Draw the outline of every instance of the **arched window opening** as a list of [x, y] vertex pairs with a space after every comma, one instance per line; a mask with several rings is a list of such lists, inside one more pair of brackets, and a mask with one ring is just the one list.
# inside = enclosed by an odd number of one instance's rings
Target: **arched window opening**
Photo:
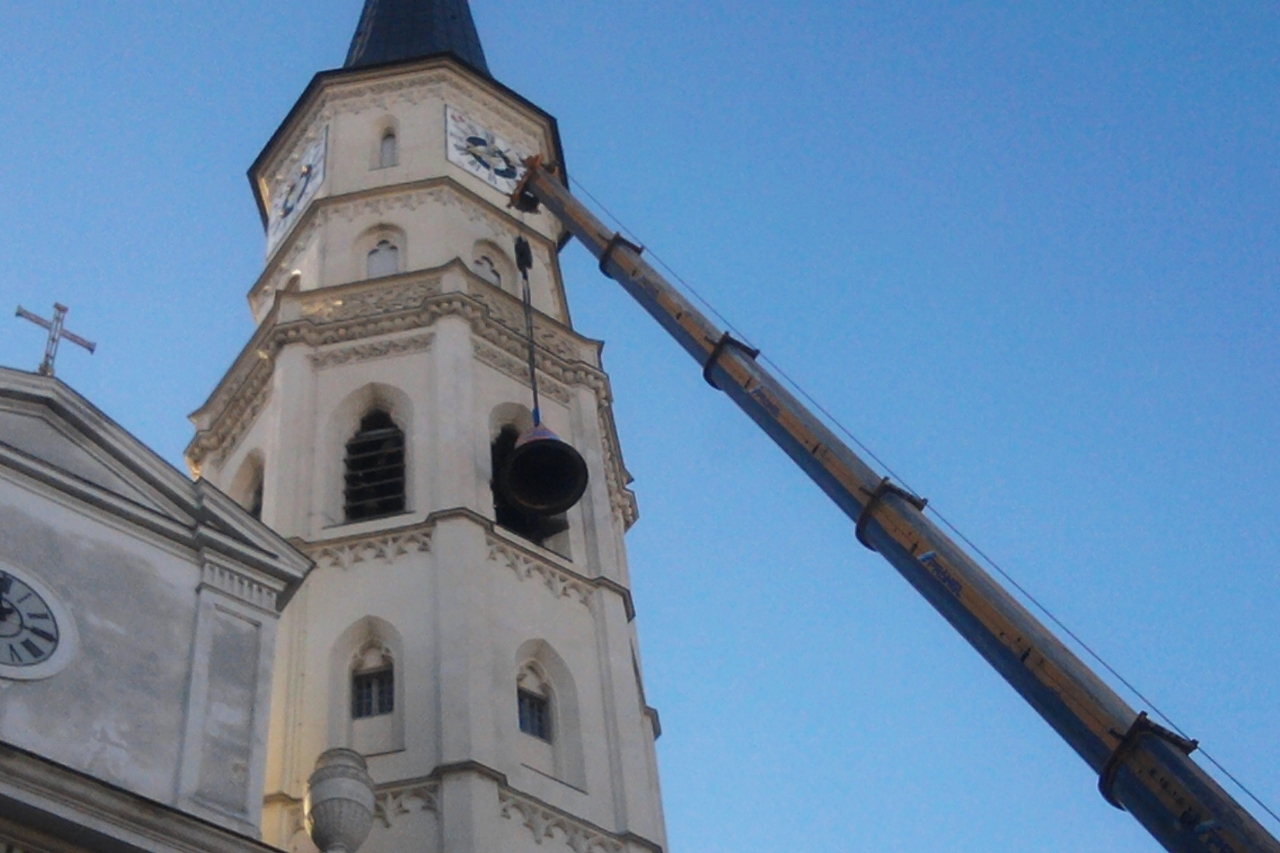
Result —
[[508, 501], [498, 486], [498, 473], [504, 470], [513, 452], [520, 433], [514, 425], [505, 425], [491, 444], [491, 460], [493, 477], [490, 484], [494, 502], [495, 520], [498, 525], [538, 545], [568, 557], [568, 521], [565, 513], [549, 516], [540, 516], [525, 512]]
[[544, 640], [534, 640], [524, 643], [517, 653], [515, 710], [518, 729], [517, 753], [522, 764], [585, 791], [586, 779], [582, 737], [581, 715], [574, 680], [563, 660]]
[[373, 671], [353, 673], [352, 684], [352, 719], [360, 719], [391, 714], [394, 710], [394, 667], [387, 666]]
[[519, 731], [523, 734], [518, 745], [521, 763], [542, 773], [563, 779], [556, 754], [554, 715], [555, 711], [550, 681], [537, 662], [530, 660], [521, 667], [517, 675], [516, 706]]
[[491, 240], [480, 240], [475, 243], [472, 250], [472, 268], [482, 279], [514, 295], [519, 295], [520, 289], [516, 268], [503, 248]]
[[261, 473], [260, 473], [251, 493], [249, 501], [248, 511], [253, 518], [261, 520], [262, 518], [264, 495], [264, 484]]
[[367, 255], [366, 272], [368, 278], [376, 278], [396, 274], [399, 270], [399, 248], [388, 239], [381, 239]]
[[381, 410], [373, 410], [361, 420], [359, 431], [346, 445], [345, 475], [345, 514], [347, 522], [393, 515], [405, 511], [405, 468], [404, 435], [387, 413]]
[[499, 288], [503, 285], [502, 275], [492, 258], [486, 255], [482, 255], [476, 258], [475, 264], [477, 273], [483, 278]]
[[350, 667], [350, 717], [351, 747], [366, 755], [378, 754], [403, 748], [403, 715], [398, 706], [394, 663], [391, 648], [378, 638], [370, 638], [359, 652], [352, 657]]
[[520, 689], [518, 696], [519, 727], [521, 731], [548, 743], [552, 742], [550, 711], [550, 704], [547, 698]]
[[227, 485], [227, 492], [242, 508], [256, 519], [261, 520], [264, 500], [264, 458], [261, 450], [254, 450], [247, 454], [232, 480]]
[[381, 138], [379, 150], [379, 168], [385, 168], [397, 165], [398, 161], [398, 149], [396, 133], [393, 129], [387, 129]]

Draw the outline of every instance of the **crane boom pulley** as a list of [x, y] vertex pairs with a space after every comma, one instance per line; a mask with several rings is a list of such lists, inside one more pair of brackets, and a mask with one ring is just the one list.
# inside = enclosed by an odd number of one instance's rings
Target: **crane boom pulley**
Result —
[[720, 330], [641, 257], [643, 249], [603, 225], [560, 181], [552, 168], [535, 156], [525, 162], [526, 173], [510, 200], [513, 207], [528, 211], [543, 205], [598, 259], [602, 273], [618, 282], [703, 368], [703, 376], [755, 421], [854, 523], [859, 541], [885, 558], [984, 658], [1098, 774], [1100, 791], [1110, 804], [1130, 812], [1170, 853], [1280, 853], [1280, 843], [1189, 756], [1197, 744], [1158, 726], [1134, 710], [923, 513], [926, 502], [881, 477], [755, 360], [759, 353]]

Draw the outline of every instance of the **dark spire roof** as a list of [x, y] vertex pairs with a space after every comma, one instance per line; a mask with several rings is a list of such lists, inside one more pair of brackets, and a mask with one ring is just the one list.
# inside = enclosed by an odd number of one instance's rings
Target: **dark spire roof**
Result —
[[467, 65], [487, 76], [489, 71], [467, 0], [366, 0], [361, 18], [350, 47], [344, 68], [354, 68], [413, 59], [441, 53], [451, 53]]

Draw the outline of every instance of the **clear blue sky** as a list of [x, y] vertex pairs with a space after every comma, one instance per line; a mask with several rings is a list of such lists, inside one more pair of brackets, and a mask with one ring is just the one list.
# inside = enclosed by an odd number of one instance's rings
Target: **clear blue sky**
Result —
[[[1274, 3], [584, 2], [472, 2], [494, 75], [559, 118], [571, 173], [889, 463], [1275, 807], [1280, 804], [1280, 388], [1280, 13]], [[883, 563], [856, 544], [849, 525], [574, 245], [564, 253], [575, 325], [606, 342], [621, 437], [643, 514], [629, 538], [649, 697], [664, 715], [660, 760], [673, 851], [1150, 851], [1158, 848], [1132, 819], [1102, 803], [1089, 770]], [[0, 44], [0, 310], [72, 305], [69, 327], [101, 344], [97, 356], [64, 349], [59, 375], [176, 464], [192, 431], [184, 416], [200, 404], [251, 332], [244, 296], [261, 268], [264, 236], [243, 173], [314, 72], [342, 63], [360, 0], [49, 2], [4, 4]], [[0, 323], [0, 365], [34, 368], [43, 345], [39, 329], [7, 319]]]

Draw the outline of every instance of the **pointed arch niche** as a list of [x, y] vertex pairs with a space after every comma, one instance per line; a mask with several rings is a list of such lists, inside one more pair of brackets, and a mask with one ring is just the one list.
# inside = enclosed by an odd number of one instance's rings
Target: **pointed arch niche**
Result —
[[471, 269], [483, 279], [511, 294], [520, 296], [522, 292], [516, 268], [507, 252], [496, 243], [489, 240], [480, 240], [473, 245]]
[[[320, 503], [326, 526], [386, 518], [398, 518], [415, 509], [414, 473], [416, 456], [413, 438], [414, 415], [412, 403], [408, 394], [396, 387], [382, 383], [369, 383], [350, 393], [334, 410], [325, 429], [320, 479], [322, 495]], [[368, 418], [379, 413], [385, 415], [402, 436], [403, 502], [401, 510], [393, 514], [372, 514], [364, 518], [349, 518], [347, 511], [348, 488], [347, 473], [350, 442], [361, 433]]]
[[387, 620], [367, 615], [348, 627], [335, 642], [330, 656], [329, 743], [350, 748], [367, 756], [404, 750], [405, 686], [407, 668], [404, 664], [403, 641], [399, 632]]
[[532, 411], [519, 403], [503, 403], [491, 411], [489, 429], [491, 454], [490, 487], [493, 500], [495, 522], [500, 527], [568, 559], [572, 559], [570, 544], [570, 526], [567, 512], [550, 516], [537, 516], [523, 512], [508, 502], [497, 486], [498, 474], [513, 452], [516, 439], [533, 425]]
[[256, 449], [249, 452], [237, 470], [226, 491], [231, 498], [255, 518], [261, 520], [264, 500], [264, 485], [265, 465], [263, 451]]
[[[586, 790], [586, 777], [582, 737], [581, 712], [576, 684], [566, 663], [548, 642], [540, 639], [527, 641], [517, 650], [515, 687], [510, 696], [510, 718], [517, 731], [519, 761], [523, 764], [580, 790]], [[540, 728], [536, 717], [543, 714]]]
[[383, 223], [366, 230], [356, 241], [353, 254], [357, 268], [353, 272], [353, 280], [366, 280], [384, 277], [402, 272], [406, 269], [407, 242], [404, 230], [396, 226]]
[[400, 164], [400, 131], [399, 124], [395, 117], [388, 115], [376, 123], [371, 161], [371, 169], [391, 168]]

